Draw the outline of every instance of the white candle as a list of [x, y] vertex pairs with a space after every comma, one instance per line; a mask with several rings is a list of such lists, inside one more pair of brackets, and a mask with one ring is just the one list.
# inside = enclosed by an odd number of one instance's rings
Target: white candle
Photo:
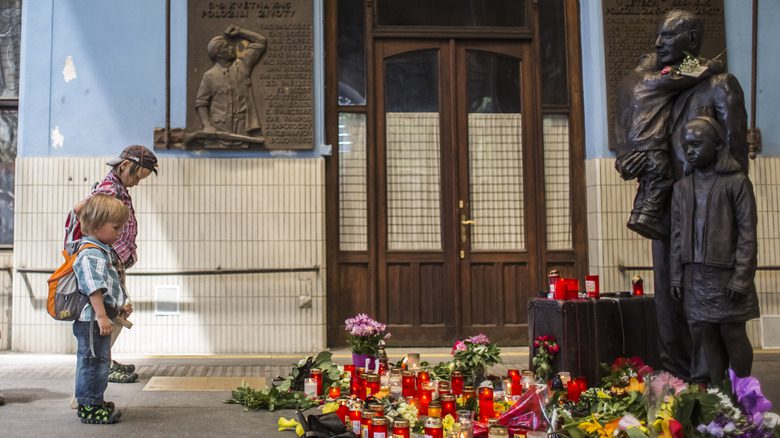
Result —
[[312, 378], [305, 378], [304, 383], [304, 393], [308, 396], [316, 396], [317, 394], [317, 384], [316, 379]]

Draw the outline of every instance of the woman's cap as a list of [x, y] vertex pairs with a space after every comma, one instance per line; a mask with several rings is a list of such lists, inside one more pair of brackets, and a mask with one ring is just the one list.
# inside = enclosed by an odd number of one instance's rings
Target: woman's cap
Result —
[[106, 165], [115, 166], [126, 160], [133, 162], [142, 167], [150, 170], [156, 174], [158, 173], [157, 168], [158, 164], [156, 155], [152, 151], [145, 147], [140, 145], [132, 145], [125, 148], [118, 157], [107, 162]]

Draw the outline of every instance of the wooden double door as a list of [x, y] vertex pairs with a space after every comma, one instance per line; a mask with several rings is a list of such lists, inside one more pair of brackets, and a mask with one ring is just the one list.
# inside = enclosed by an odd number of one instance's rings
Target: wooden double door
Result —
[[329, 303], [329, 342], [335, 346], [343, 319], [356, 312], [365, 312], [388, 324], [395, 345], [449, 345], [456, 339], [482, 333], [504, 345], [526, 345], [528, 300], [542, 285], [540, 261], [545, 239], [538, 225], [544, 220], [540, 179], [542, 162], [539, 106], [531, 60], [532, 43], [517, 41], [476, 41], [444, 39], [440, 40], [380, 40], [374, 45], [374, 82], [373, 141], [369, 139], [368, 166], [369, 202], [368, 251], [362, 255], [341, 253], [337, 257], [337, 281], [329, 295], [339, 295]]

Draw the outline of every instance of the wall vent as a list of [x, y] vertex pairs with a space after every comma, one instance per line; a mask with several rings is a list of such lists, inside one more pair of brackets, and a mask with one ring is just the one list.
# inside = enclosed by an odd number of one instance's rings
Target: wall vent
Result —
[[179, 310], [180, 288], [178, 285], [157, 285], [155, 288], [155, 315], [179, 315]]

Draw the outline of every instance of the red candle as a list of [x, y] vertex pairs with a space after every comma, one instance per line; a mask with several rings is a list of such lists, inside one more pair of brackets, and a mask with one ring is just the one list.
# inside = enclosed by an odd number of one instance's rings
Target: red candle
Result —
[[393, 423], [393, 429], [392, 427], [393, 434], [393, 438], [410, 438], [410, 426], [407, 420], [400, 419], [396, 419]]
[[350, 393], [354, 396], [360, 398], [361, 391], [360, 387], [361, 379], [358, 377], [353, 377], [350, 382]]
[[373, 417], [371, 421], [371, 428], [372, 430], [369, 436], [372, 438], [386, 438], [388, 429], [387, 426], [387, 418], [381, 417]]
[[424, 422], [424, 431], [426, 438], [443, 438], [443, 430], [442, 421], [440, 418], [430, 417]]
[[367, 410], [363, 410], [361, 417], [361, 436], [366, 437], [372, 437], [372, 425], [371, 421], [375, 414], [373, 411]]
[[424, 382], [428, 382], [430, 381], [430, 377], [428, 373], [428, 372], [421, 370], [417, 372], [416, 379], [416, 383], [417, 391], [419, 392], [422, 387]]
[[599, 275], [586, 275], [585, 280], [587, 297], [590, 298], [598, 299], [600, 291], [599, 288]]
[[643, 280], [641, 276], [637, 275], [635, 275], [632, 279], [632, 285], [633, 295], [636, 296], [640, 296], [644, 295], [643, 288]]
[[349, 417], [351, 424], [351, 428], [352, 432], [359, 436], [361, 432], [361, 426], [362, 412], [359, 404], [356, 403], [350, 408]]
[[463, 393], [464, 379], [462, 373], [458, 371], [453, 371], [451, 374], [451, 393], [457, 396], [461, 395]]
[[345, 425], [348, 429], [350, 426], [350, 415], [349, 417], [350, 410], [347, 404], [347, 399], [339, 399], [339, 405], [337, 409], [336, 413], [341, 420]]
[[508, 376], [511, 380], [511, 391], [510, 395], [522, 395], [521, 375], [518, 369], [508, 369]]
[[583, 377], [579, 377], [572, 380], [567, 387], [567, 395], [569, 399], [574, 402], [578, 402], [580, 398], [580, 394], [588, 389], [587, 384], [587, 380]]
[[310, 377], [315, 379], [317, 386], [316, 395], [318, 396], [323, 395], [323, 381], [322, 370], [314, 368], [313, 367], [310, 371]]
[[554, 299], [559, 300], [566, 300], [568, 297], [568, 286], [567, 282], [562, 279], [556, 282], [554, 294]]
[[446, 417], [447, 414], [451, 415], [455, 419], [457, 419], [456, 408], [456, 400], [454, 395], [450, 394], [445, 394], [441, 396], [442, 417]]
[[478, 400], [479, 410], [479, 416], [480, 422], [487, 422], [488, 419], [494, 418], [495, 414], [494, 410], [493, 389], [489, 387], [481, 387], [479, 390]]
[[577, 299], [579, 292], [579, 281], [576, 279], [566, 279], [567, 285], [567, 295], [568, 299]]
[[428, 407], [432, 399], [432, 391], [427, 391], [423, 390], [419, 395], [419, 405], [418, 407], [419, 415], [428, 415]]
[[405, 370], [402, 374], [402, 396], [407, 397], [414, 396], [416, 392], [415, 381], [415, 377], [414, 372]]
[[331, 386], [328, 391], [328, 397], [332, 399], [336, 399], [336, 398], [340, 397], [341, 393], [340, 387], [338, 386]]
[[371, 396], [377, 394], [380, 390], [380, 379], [378, 375], [374, 374], [365, 374], [365, 397]]
[[344, 365], [344, 369], [345, 373], [349, 373], [350, 375], [350, 377], [354, 377], [355, 373], [355, 366], [352, 364], [346, 364], [348, 365]]

